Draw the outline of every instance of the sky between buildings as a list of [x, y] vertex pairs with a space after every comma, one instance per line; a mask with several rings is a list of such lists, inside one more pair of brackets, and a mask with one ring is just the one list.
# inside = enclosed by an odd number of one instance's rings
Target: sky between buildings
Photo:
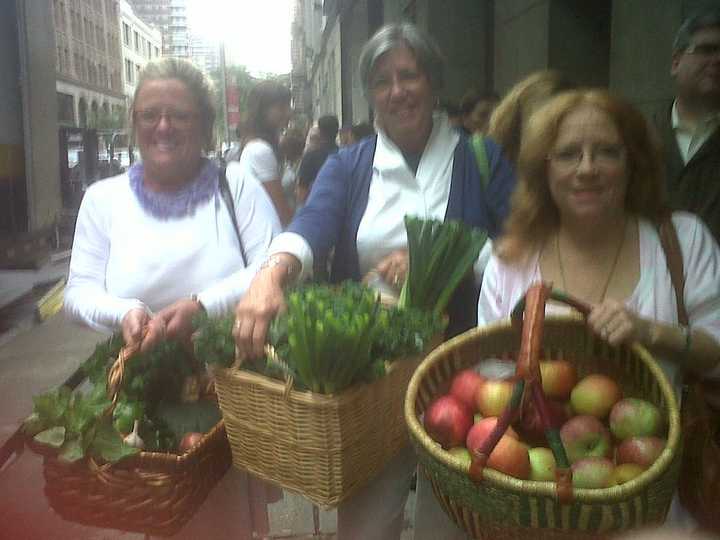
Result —
[[228, 65], [244, 65], [252, 73], [287, 73], [291, 70], [290, 55], [291, 0], [188, 0], [188, 23], [192, 31], [206, 38], [225, 41], [226, 61]]

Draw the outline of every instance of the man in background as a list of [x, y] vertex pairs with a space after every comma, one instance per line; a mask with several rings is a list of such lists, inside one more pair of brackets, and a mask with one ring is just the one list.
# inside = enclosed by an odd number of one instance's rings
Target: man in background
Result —
[[312, 184], [329, 154], [337, 152], [338, 148], [335, 141], [339, 127], [338, 117], [331, 115], [326, 115], [319, 118], [317, 122], [317, 139], [313, 144], [311, 148], [307, 148], [300, 163], [297, 176], [297, 185], [296, 192], [298, 205], [304, 204], [309, 194]]
[[684, 21], [677, 34], [673, 46], [671, 73], [675, 81], [676, 95], [674, 102], [664, 113], [655, 119], [665, 148], [667, 171], [668, 190], [671, 204], [676, 209], [689, 211], [698, 214], [711, 230], [716, 240], [720, 241], [720, 9], [699, 11]]

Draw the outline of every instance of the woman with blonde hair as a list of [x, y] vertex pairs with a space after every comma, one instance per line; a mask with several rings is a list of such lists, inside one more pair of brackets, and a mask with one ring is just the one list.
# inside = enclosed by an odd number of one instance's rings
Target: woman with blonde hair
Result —
[[[511, 203], [511, 213], [484, 276], [478, 308], [479, 325], [507, 318], [514, 306], [532, 283], [543, 279], [593, 307], [588, 320], [591, 329], [612, 345], [638, 342], [653, 352], [679, 395], [685, 370], [704, 378], [720, 378], [720, 249], [705, 225], [695, 215], [675, 211], [670, 218], [678, 236], [686, 280], [684, 302], [690, 324], [679, 325], [677, 300], [656, 226], [664, 212], [662, 161], [657, 143], [641, 113], [627, 103], [601, 90], [576, 90], [555, 97], [531, 117], [524, 131], [518, 164], [518, 184]], [[675, 500], [668, 521], [677, 526], [693, 526], [692, 519]], [[549, 304], [549, 313], [569, 309]]]
[[576, 85], [557, 70], [545, 70], [533, 73], [512, 87], [495, 108], [490, 118], [487, 135], [502, 147], [506, 157], [514, 164], [517, 160], [520, 147], [522, 129], [525, 122], [533, 112], [547, 100], [560, 92], [574, 88]]

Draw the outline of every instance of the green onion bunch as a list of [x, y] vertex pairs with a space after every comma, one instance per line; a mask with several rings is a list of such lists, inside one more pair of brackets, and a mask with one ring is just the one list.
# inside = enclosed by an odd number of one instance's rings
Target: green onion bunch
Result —
[[417, 217], [405, 216], [405, 224], [407, 233], [409, 256], [409, 265], [408, 274], [400, 296], [399, 307], [412, 307], [440, 314], [444, 312], [451, 297], [457, 287], [473, 266], [487, 238], [487, 234], [457, 221], [425, 220]]

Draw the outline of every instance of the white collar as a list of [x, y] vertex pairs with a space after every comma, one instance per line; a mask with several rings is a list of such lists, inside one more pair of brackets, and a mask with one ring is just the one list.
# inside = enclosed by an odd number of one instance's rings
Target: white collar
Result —
[[689, 132], [694, 132], [699, 126], [706, 126], [708, 127], [720, 123], [720, 111], [709, 113], [700, 118], [695, 126], [683, 121], [680, 117], [677, 105], [677, 99], [673, 103], [671, 111], [671, 125], [674, 130]]
[[[433, 127], [425, 147], [422, 151], [418, 173], [424, 162], [432, 163], [441, 161], [454, 151], [459, 139], [459, 134], [450, 126], [448, 116], [442, 112], [435, 112], [433, 116]], [[373, 165], [376, 169], [384, 171], [400, 168], [409, 168], [401, 151], [382, 128], [376, 126], [378, 136]]]

